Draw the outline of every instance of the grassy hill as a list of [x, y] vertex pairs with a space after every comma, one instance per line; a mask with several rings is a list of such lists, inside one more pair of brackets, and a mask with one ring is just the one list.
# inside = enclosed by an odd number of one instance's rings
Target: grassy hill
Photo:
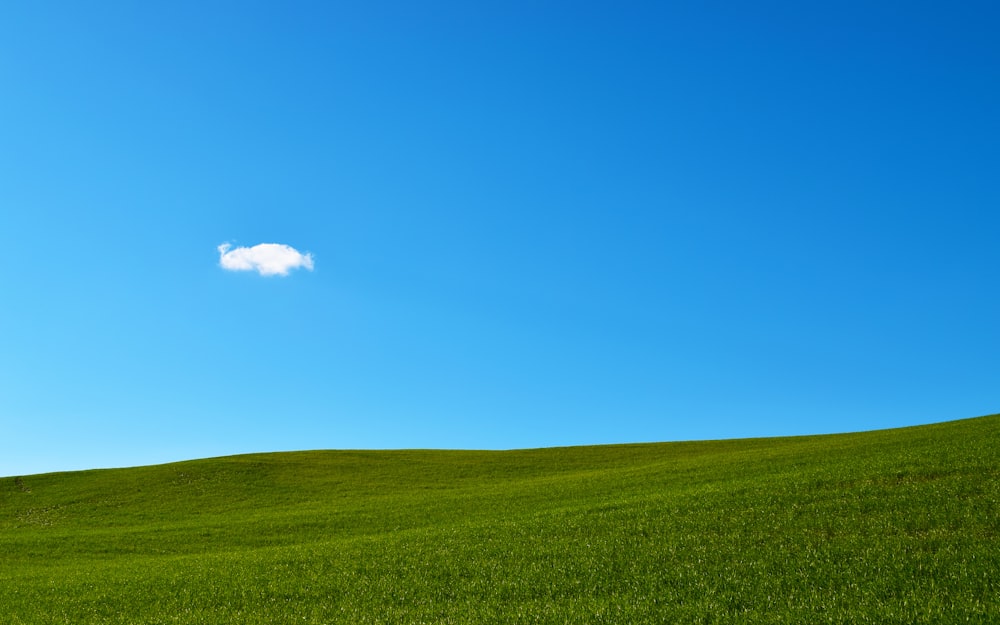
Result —
[[0, 478], [0, 621], [7, 623], [223, 624], [436, 623], [1000, 623], [1000, 415], [913, 428], [832, 436], [542, 449], [515, 451], [325, 451], [238, 456], [137, 468]]

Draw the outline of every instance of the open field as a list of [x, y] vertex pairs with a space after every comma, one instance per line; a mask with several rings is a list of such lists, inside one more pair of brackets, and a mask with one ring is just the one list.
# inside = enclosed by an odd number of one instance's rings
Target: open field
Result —
[[325, 451], [239, 456], [137, 468], [0, 478], [0, 621], [7, 623], [223, 624], [430, 623], [1000, 623], [1000, 415], [913, 428], [832, 436], [565, 448], [513, 451]]

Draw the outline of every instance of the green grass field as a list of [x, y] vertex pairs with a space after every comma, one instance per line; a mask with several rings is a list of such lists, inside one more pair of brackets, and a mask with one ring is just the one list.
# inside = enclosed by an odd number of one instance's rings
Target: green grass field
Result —
[[0, 623], [231, 624], [418, 623], [1000, 623], [1000, 415], [913, 428], [833, 436], [563, 448], [515, 451], [323, 451], [239, 456], [137, 468], [0, 478]]

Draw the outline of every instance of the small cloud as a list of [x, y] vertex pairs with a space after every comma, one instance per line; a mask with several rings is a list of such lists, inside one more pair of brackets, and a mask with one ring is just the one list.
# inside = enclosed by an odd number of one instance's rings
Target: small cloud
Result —
[[230, 271], [256, 271], [263, 276], [277, 275], [286, 276], [291, 269], [302, 267], [312, 271], [314, 265], [312, 255], [308, 253], [303, 254], [288, 245], [272, 243], [264, 243], [249, 247], [242, 247], [232, 248], [231, 244], [225, 243], [217, 247], [220, 255], [219, 266]]

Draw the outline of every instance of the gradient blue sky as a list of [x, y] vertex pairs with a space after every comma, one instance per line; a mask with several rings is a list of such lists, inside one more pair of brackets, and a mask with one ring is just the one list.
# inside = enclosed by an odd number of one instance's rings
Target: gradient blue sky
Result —
[[[42, 2], [5, 2], [0, 18], [0, 475], [154, 463], [245, 452], [318, 448], [502, 448], [861, 431], [1000, 412], [1000, 42], [1000, 5], [994, 2], [675, 2], [635, 3], [471, 2]], [[274, 278], [222, 270], [216, 246], [280, 243], [314, 255], [315, 267]]]

